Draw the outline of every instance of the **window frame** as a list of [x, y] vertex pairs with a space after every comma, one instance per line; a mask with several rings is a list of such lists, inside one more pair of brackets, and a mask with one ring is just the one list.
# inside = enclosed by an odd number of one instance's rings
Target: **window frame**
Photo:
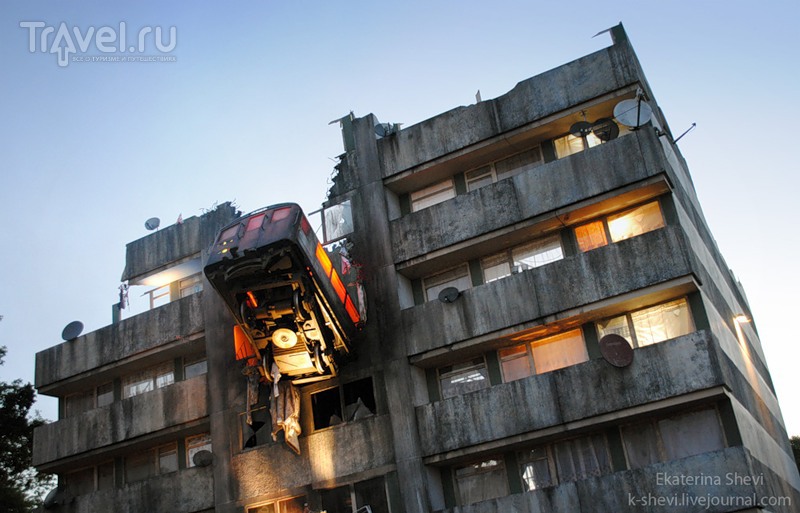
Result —
[[[504, 347], [497, 350], [498, 359], [503, 384], [537, 375], [544, 374], [590, 361], [586, 340], [581, 327], [571, 329], [557, 332], [537, 337], [533, 336], [529, 337], [523, 337], [522, 343]], [[550, 339], [555, 339], [569, 335], [572, 333], [579, 335], [583, 346], [583, 360], [564, 366], [538, 372], [536, 359], [534, 355], [534, 348], [537, 343], [540, 345], [547, 343], [556, 343], [556, 340], [548, 341]], [[527, 376], [523, 376], [508, 380], [508, 369], [504, 366], [504, 362], [508, 362], [523, 357], [519, 356], [501, 355], [502, 351], [508, 351], [521, 348], [525, 347], [525, 356], [530, 372]]]
[[661, 343], [676, 337], [672, 337], [648, 343], [643, 343], [639, 341], [639, 336], [636, 331], [636, 326], [633, 319], [635, 314], [665, 306], [674, 303], [682, 303], [688, 316], [689, 330], [685, 333], [678, 335], [678, 337], [687, 335], [696, 331], [697, 329], [690, 303], [687, 296], [681, 296], [679, 297], [660, 302], [644, 307], [628, 311], [612, 316], [604, 318], [594, 322], [595, 329], [599, 340], [607, 334], [615, 333], [617, 332], [609, 329], [609, 333], [603, 333], [604, 330], [600, 327], [601, 322], [608, 322], [622, 318], [626, 319], [625, 320], [627, 332], [630, 336], [630, 340], [623, 336], [631, 345], [633, 349], [637, 349], [648, 346]]
[[411, 212], [417, 212], [426, 209], [454, 198], [457, 196], [454, 177], [449, 177], [445, 179], [426, 186], [422, 188], [409, 193], [409, 200]]
[[[452, 467], [452, 476], [455, 493], [458, 505], [464, 506], [508, 495], [510, 492], [510, 485], [508, 477], [505, 459], [502, 454], [496, 454], [475, 459], [463, 464], [457, 465]], [[487, 470], [478, 470], [466, 476], [471, 478], [490, 473], [501, 479], [504, 485], [504, 490], [500, 494], [493, 497], [485, 497], [477, 501], [467, 502], [462, 494], [462, 490], [458, 471], [481, 465], [488, 462], [496, 462], [496, 469]]]
[[[426, 302], [432, 301], [438, 299], [438, 293], [442, 290], [450, 286], [455, 287], [461, 292], [472, 288], [472, 280], [468, 263], [463, 263], [425, 277], [421, 280], [422, 284], [423, 294]], [[457, 273], [456, 278], [447, 279], [443, 277], [451, 273]], [[463, 282], [464, 288], [458, 287], [460, 280], [466, 280]], [[430, 290], [436, 290], [435, 296], [431, 297]]]
[[[443, 400], [478, 391], [487, 388], [491, 386], [488, 364], [484, 355], [480, 355], [466, 360], [440, 367], [436, 369], [437, 383], [439, 390], [439, 397]], [[485, 386], [471, 390], [462, 391], [458, 387], [453, 387], [456, 393], [450, 394], [446, 394], [443, 382], [447, 378], [464, 374], [480, 369], [484, 370], [482, 374]]]
[[[579, 253], [584, 253], [598, 248], [603, 247], [640, 236], [657, 230], [666, 227], [667, 225], [660, 199], [656, 197], [638, 204], [607, 214], [598, 217], [585, 222], [579, 223], [572, 227], [572, 232], [575, 239], [577, 249]], [[655, 204], [660, 220], [660, 225], [647, 231], [629, 237], [621, 238], [615, 240], [610, 228], [610, 219], [615, 218], [620, 218], [626, 214], [634, 212], [638, 209], [650, 206], [650, 205]], [[594, 224], [602, 223], [602, 232], [605, 239], [603, 243], [586, 248], [581, 245], [581, 238], [578, 233], [579, 230]]]

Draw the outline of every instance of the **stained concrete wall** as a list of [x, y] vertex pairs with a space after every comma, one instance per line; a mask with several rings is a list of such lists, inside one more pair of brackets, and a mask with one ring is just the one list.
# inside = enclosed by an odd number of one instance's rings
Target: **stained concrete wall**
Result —
[[203, 330], [203, 319], [200, 303], [203, 292], [200, 292], [87, 334], [37, 353], [36, 360], [35, 386], [40, 390], [65, 379], [85, 373], [106, 365], [110, 365], [137, 354], [155, 349], [165, 344], [176, 341]]
[[409, 356], [519, 324], [536, 320], [573, 308], [691, 274], [692, 270], [681, 228], [669, 226], [646, 234], [580, 254], [467, 290], [453, 304], [433, 301], [401, 312], [407, 349]]
[[509, 180], [502, 180], [449, 200], [399, 218], [391, 222], [392, 248], [395, 262], [399, 263], [454, 244], [575, 203], [666, 172], [668, 167], [653, 130], [641, 130], [634, 133], [575, 155], [539, 166], [515, 176]]
[[212, 242], [218, 231], [239, 216], [235, 207], [227, 202], [220, 205], [213, 210], [199, 217], [195, 216], [185, 219], [182, 224], [174, 224], [128, 244], [126, 248], [126, 266], [120, 280], [125, 281], [145, 275], [173, 263], [197, 254]]
[[[537, 491], [515, 494], [492, 500], [445, 510], [446, 513], [500, 513], [511, 511], [522, 513], [539, 513], [547, 511], [566, 511], [584, 513], [617, 513], [621, 511], [639, 513], [671, 513], [677, 511], [696, 511], [725, 512], [730, 511], [755, 512], [759, 511], [790, 512], [795, 511], [794, 506], [774, 506], [764, 510], [758, 509], [759, 501], [787, 498], [795, 505], [800, 498], [798, 493], [774, 487], [773, 477], [752, 460], [747, 450], [740, 446], [604, 476], [567, 483]], [[737, 476], [758, 479], [763, 476], [763, 482], [748, 483], [742, 480], [736, 481]], [[706, 500], [711, 505], [707, 508], [701, 503], [691, 501]], [[722, 504], [721, 501], [738, 501], [738, 505]], [[656, 502], [660, 497], [665, 501], [662, 506]], [[680, 480], [684, 476], [696, 481]], [[673, 504], [666, 501], [681, 501]], [[755, 506], [747, 501], [756, 502]]]
[[176, 513], [193, 513], [213, 509], [214, 505], [212, 467], [195, 467], [192, 468], [130, 484], [118, 489], [97, 492], [76, 497], [68, 503], [49, 510], [55, 513], [94, 513], [103, 512], [126, 513], [159, 513], [163, 512]]
[[142, 436], [175, 427], [204, 418], [207, 414], [206, 390], [207, 386], [206, 374], [178, 382], [159, 389], [115, 402], [105, 407], [95, 409], [41, 426], [34, 431], [33, 465], [45, 467], [57, 464], [59, 460], [97, 449], [103, 448]]

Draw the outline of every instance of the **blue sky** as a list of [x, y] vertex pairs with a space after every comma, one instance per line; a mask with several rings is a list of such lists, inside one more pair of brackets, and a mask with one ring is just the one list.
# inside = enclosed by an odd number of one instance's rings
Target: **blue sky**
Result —
[[[477, 89], [485, 100], [503, 94], [520, 81], [611, 44], [608, 35], [591, 36], [622, 21], [675, 135], [697, 122], [697, 128], [680, 141], [708, 221], [728, 263], [747, 290], [790, 434], [800, 434], [800, 406], [792, 396], [800, 383], [793, 319], [800, 279], [792, 270], [800, 244], [792, 221], [799, 180], [791, 128], [800, 117], [796, 93], [800, 76], [795, 31], [800, 15], [799, 2], [671, 1], [537, 3], [501, 0], [492, 4], [464, 1], [352, 2], [199, 2], [5, 1], [0, 6], [0, 216], [5, 249], [0, 256], [0, 344], [10, 348], [0, 379], [33, 381], [34, 353], [60, 342], [61, 328], [79, 318], [90, 331], [108, 324], [124, 264], [125, 244], [145, 235], [144, 220], [157, 215], [165, 225], [230, 199], [246, 211], [282, 201], [297, 201], [309, 212], [324, 200], [335, 157], [342, 152], [339, 129], [327, 123], [353, 110], [358, 117], [373, 112], [383, 121], [410, 125], [457, 106], [474, 103]], [[84, 34], [92, 27], [126, 25], [129, 39], [143, 27], [176, 27], [176, 48], [167, 54], [175, 62], [73, 62], [59, 68], [55, 54], [29, 51], [29, 33], [19, 22], [42, 22], [57, 29], [62, 22]], [[37, 404], [46, 418], [56, 418], [55, 401], [44, 398]], [[101, 56], [97, 50], [81, 56]]]

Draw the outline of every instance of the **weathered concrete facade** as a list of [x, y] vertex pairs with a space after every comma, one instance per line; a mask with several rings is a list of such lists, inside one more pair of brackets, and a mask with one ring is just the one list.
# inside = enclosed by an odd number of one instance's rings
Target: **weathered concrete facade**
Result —
[[[368, 300], [368, 321], [355, 342], [359, 356], [334, 379], [302, 386], [300, 456], [269, 436], [268, 386], [262, 385], [248, 425], [247, 386], [233, 353], [231, 316], [210, 287], [195, 285], [188, 273], [199, 265], [217, 230], [238, 215], [229, 205], [129, 244], [123, 280], [145, 283], [179, 270], [168, 282], [172, 302], [37, 354], [37, 388], [62, 399], [63, 418], [36, 431], [35, 464], [61, 476], [53, 511], [302, 512], [306, 502], [312, 511], [353, 512], [368, 504], [373, 512], [449, 512], [794, 511], [800, 499], [800, 483], [759, 339], [744, 296], [709, 233], [685, 165], [621, 26], [612, 46], [524, 81], [502, 97], [459, 108], [376, 138], [374, 115], [343, 120], [345, 148], [325, 209], [349, 202], [353, 227], [346, 244], [352, 261], [360, 266]], [[637, 98], [637, 90], [653, 109], [653, 121], [632, 131], [620, 126], [619, 137], [568, 136], [576, 121], [610, 119], [618, 102]], [[617, 362], [606, 353], [612, 335], [624, 338], [633, 349], [631, 362]], [[359, 404], [363, 415], [347, 415]]]

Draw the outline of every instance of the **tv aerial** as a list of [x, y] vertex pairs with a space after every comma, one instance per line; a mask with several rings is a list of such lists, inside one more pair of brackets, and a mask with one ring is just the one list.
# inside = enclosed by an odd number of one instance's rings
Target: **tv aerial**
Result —
[[160, 225], [160, 219], [157, 217], [153, 217], [148, 219], [145, 223], [145, 227], [148, 231], [152, 231], [157, 229]]

